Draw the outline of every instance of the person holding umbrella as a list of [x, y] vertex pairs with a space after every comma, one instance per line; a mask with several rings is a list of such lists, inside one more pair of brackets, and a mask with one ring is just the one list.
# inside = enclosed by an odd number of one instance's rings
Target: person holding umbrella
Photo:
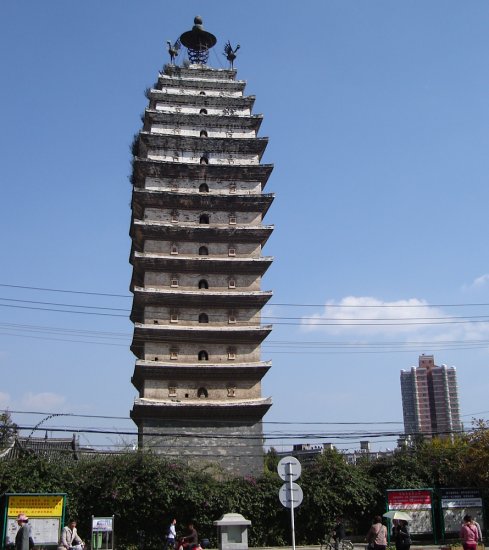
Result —
[[412, 542], [410, 536], [408, 528], [408, 521], [400, 519], [402, 520], [394, 520], [397, 522], [394, 526], [393, 533], [394, 531], [394, 537], [396, 548], [396, 550], [409, 550]]

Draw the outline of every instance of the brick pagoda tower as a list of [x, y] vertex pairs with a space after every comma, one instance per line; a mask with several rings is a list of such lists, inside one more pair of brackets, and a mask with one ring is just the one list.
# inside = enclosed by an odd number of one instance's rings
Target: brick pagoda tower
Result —
[[[240, 475], [261, 473], [263, 466], [263, 440], [262, 419], [271, 405], [271, 399], [262, 397], [261, 380], [272, 364], [261, 360], [261, 344], [272, 328], [261, 324], [261, 309], [271, 297], [271, 291], [261, 291], [261, 278], [273, 260], [262, 255], [262, 249], [274, 228], [261, 223], [274, 197], [262, 192], [274, 166], [260, 164], [268, 139], [256, 137], [263, 117], [251, 114], [255, 97], [244, 95], [245, 82], [237, 79], [233, 63], [236, 51], [228, 43], [225, 48], [231, 69], [215, 69], [207, 66], [208, 51], [217, 39], [203, 29], [201, 19], [196, 17], [193, 29], [183, 34], [173, 46], [169, 43], [171, 63], [165, 67], [153, 89], [148, 91], [149, 106], [145, 111], [143, 127], [133, 143], [131, 250], [133, 305], [131, 315], [134, 331], [131, 349], [137, 358], [132, 382], [139, 392], [130, 415], [138, 426], [139, 447], [194, 463], [218, 462], [226, 471]], [[190, 62], [178, 67], [174, 62], [181, 44], [187, 48]]]

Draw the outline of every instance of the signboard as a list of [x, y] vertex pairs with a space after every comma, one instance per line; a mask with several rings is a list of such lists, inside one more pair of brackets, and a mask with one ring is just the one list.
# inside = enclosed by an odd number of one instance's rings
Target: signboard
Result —
[[432, 493], [432, 489], [421, 489], [411, 490], [407, 489], [401, 490], [387, 490], [387, 498], [388, 510], [395, 510], [404, 511], [412, 517], [412, 521], [409, 522], [409, 529], [411, 534], [429, 534], [434, 532], [433, 528]]
[[446, 489], [440, 489], [440, 502], [442, 511], [443, 523], [443, 533], [458, 533], [465, 515], [471, 515], [480, 525], [484, 530], [483, 501], [479, 490], [475, 488], [450, 488]]
[[[60, 527], [60, 518], [54, 518], [48, 519], [40, 518], [30, 518], [28, 524], [30, 527], [31, 536], [37, 545], [52, 545], [57, 546], [59, 541]], [[15, 538], [19, 527], [15, 518], [7, 518], [7, 525], [5, 543], [7, 545], [15, 543]]]
[[277, 470], [280, 478], [285, 481], [295, 481], [300, 477], [301, 473], [301, 465], [298, 459], [292, 456], [287, 456], [280, 460], [277, 466]]
[[26, 515], [29, 519], [30, 532], [36, 546], [57, 546], [59, 541], [62, 524], [64, 519], [64, 515], [66, 496], [65, 494], [7, 494], [5, 496], [5, 520], [2, 533], [1, 548], [3, 549], [8, 545], [13, 544], [19, 527], [17, 523], [17, 516], [22, 513]]
[[91, 539], [92, 543], [91, 546], [92, 550], [112, 550], [114, 547], [114, 538], [113, 533], [114, 521], [114, 517], [96, 517], [92, 516], [92, 534]]
[[432, 503], [432, 490], [395, 490], [393, 491], [388, 491], [388, 502], [389, 510], [418, 510], [425, 509], [430, 510]]
[[303, 498], [303, 493], [302, 488], [297, 484], [292, 482], [290, 483], [284, 483], [281, 487], [279, 491], [279, 499], [281, 503], [284, 507], [291, 508], [295, 508], [299, 506], [302, 502]]

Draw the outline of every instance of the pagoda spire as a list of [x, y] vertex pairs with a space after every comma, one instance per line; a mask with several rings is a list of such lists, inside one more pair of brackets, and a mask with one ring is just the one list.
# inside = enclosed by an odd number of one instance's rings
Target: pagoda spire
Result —
[[208, 62], [209, 49], [215, 45], [217, 41], [216, 37], [212, 34], [204, 30], [202, 17], [196, 16], [194, 19], [194, 25], [191, 30], [184, 33], [180, 36], [180, 42], [187, 48], [189, 58], [191, 63], [204, 65]]

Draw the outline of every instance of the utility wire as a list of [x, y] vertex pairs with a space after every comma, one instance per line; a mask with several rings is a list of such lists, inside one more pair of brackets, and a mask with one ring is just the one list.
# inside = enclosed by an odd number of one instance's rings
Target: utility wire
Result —
[[[488, 307], [489, 303], [462, 303], [428, 304], [379, 304], [375, 305], [361, 304], [356, 305], [352, 304], [333, 304], [323, 303], [319, 304], [309, 303], [275, 303], [271, 302], [267, 306], [296, 307], [309, 307], [332, 308], [366, 308], [370, 309], [385, 308], [425, 308], [448, 307]], [[29, 286], [0, 283], [0, 287], [15, 288], [20, 289], [77, 294], [99, 296], [115, 297], [129, 299], [134, 297], [130, 294], [126, 295], [97, 292], [63, 289]]]

